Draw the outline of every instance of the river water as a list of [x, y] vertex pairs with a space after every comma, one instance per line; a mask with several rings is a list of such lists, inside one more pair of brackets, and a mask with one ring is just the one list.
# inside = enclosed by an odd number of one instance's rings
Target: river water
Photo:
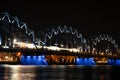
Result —
[[54, 65], [40, 66], [36, 65], [38, 66], [32, 65], [0, 65], [0, 80], [120, 80], [120, 66], [101, 65], [85, 66], [79, 65], [81, 66], [71, 65]]

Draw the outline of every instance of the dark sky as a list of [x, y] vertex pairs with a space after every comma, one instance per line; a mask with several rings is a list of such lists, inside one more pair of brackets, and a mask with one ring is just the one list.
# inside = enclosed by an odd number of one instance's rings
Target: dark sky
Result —
[[97, 2], [98, 1], [87, 2], [86, 0], [83, 2], [77, 2], [71, 1], [69, 0], [68, 2], [62, 1], [57, 1], [59, 0], [54, 1], [54, 2], [50, 0], [49, 2], [45, 0], [44, 0], [41, 2], [40, 2], [41, 0], [35, 1], [37, 0], [0, 0], [0, 11], [3, 12], [7, 11], [10, 15], [15, 16], [16, 16], [22, 21], [27, 23], [29, 27], [35, 31], [38, 31], [50, 25], [66, 25], [71, 26], [76, 29], [81, 33], [88, 36], [92, 34], [92, 35], [94, 34], [105, 33], [110, 34], [117, 39], [120, 39], [120, 28], [119, 30], [120, 22], [120, 11], [119, 4], [118, 2], [108, 1], [100, 1], [100, 0]]

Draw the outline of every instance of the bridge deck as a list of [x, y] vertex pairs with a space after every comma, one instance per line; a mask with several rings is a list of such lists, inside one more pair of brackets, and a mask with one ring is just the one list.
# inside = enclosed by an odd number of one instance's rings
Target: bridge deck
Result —
[[59, 51], [55, 51], [44, 49], [38, 49], [40, 50], [32, 49], [0, 49], [0, 52], [21, 52], [23, 56], [24, 55], [43, 55], [41, 54], [48, 55], [59, 55], [70, 56], [68, 55], [72, 56], [85, 57], [94, 57], [107, 58], [116, 59], [120, 59], [120, 55], [116, 54], [113, 55], [105, 54], [100, 55], [102, 54], [97, 54], [85, 52], [71, 52], [64, 50]]

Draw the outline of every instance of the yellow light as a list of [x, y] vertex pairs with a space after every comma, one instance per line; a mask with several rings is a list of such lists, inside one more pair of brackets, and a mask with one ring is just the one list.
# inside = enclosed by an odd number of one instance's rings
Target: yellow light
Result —
[[72, 48], [68, 50], [71, 52], [79, 52], [79, 49]]
[[8, 59], [8, 56], [5, 56], [5, 59]]
[[14, 43], [18, 45], [22, 48], [35, 48], [34, 44], [30, 43], [27, 43], [27, 44], [24, 42], [16, 42]]
[[48, 47], [48, 49], [53, 50], [58, 50], [59, 52], [60, 48], [55, 46], [50, 46], [52, 47]]
[[14, 39], [13, 42], [14, 43], [18, 40], [16, 39]]
[[21, 52], [18, 52], [16, 55], [16, 56], [21, 57], [22, 53], [21, 55]]
[[102, 56], [104, 53], [101, 53]]

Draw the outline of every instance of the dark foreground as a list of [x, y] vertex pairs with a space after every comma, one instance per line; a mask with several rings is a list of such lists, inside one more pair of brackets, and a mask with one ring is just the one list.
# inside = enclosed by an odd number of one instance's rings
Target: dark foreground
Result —
[[32, 66], [22, 65], [0, 65], [0, 80], [120, 80], [120, 66], [116, 66], [102, 65], [86, 66], [82, 66], [66, 65], [58, 65], [42, 66], [38, 66], [30, 65]]

